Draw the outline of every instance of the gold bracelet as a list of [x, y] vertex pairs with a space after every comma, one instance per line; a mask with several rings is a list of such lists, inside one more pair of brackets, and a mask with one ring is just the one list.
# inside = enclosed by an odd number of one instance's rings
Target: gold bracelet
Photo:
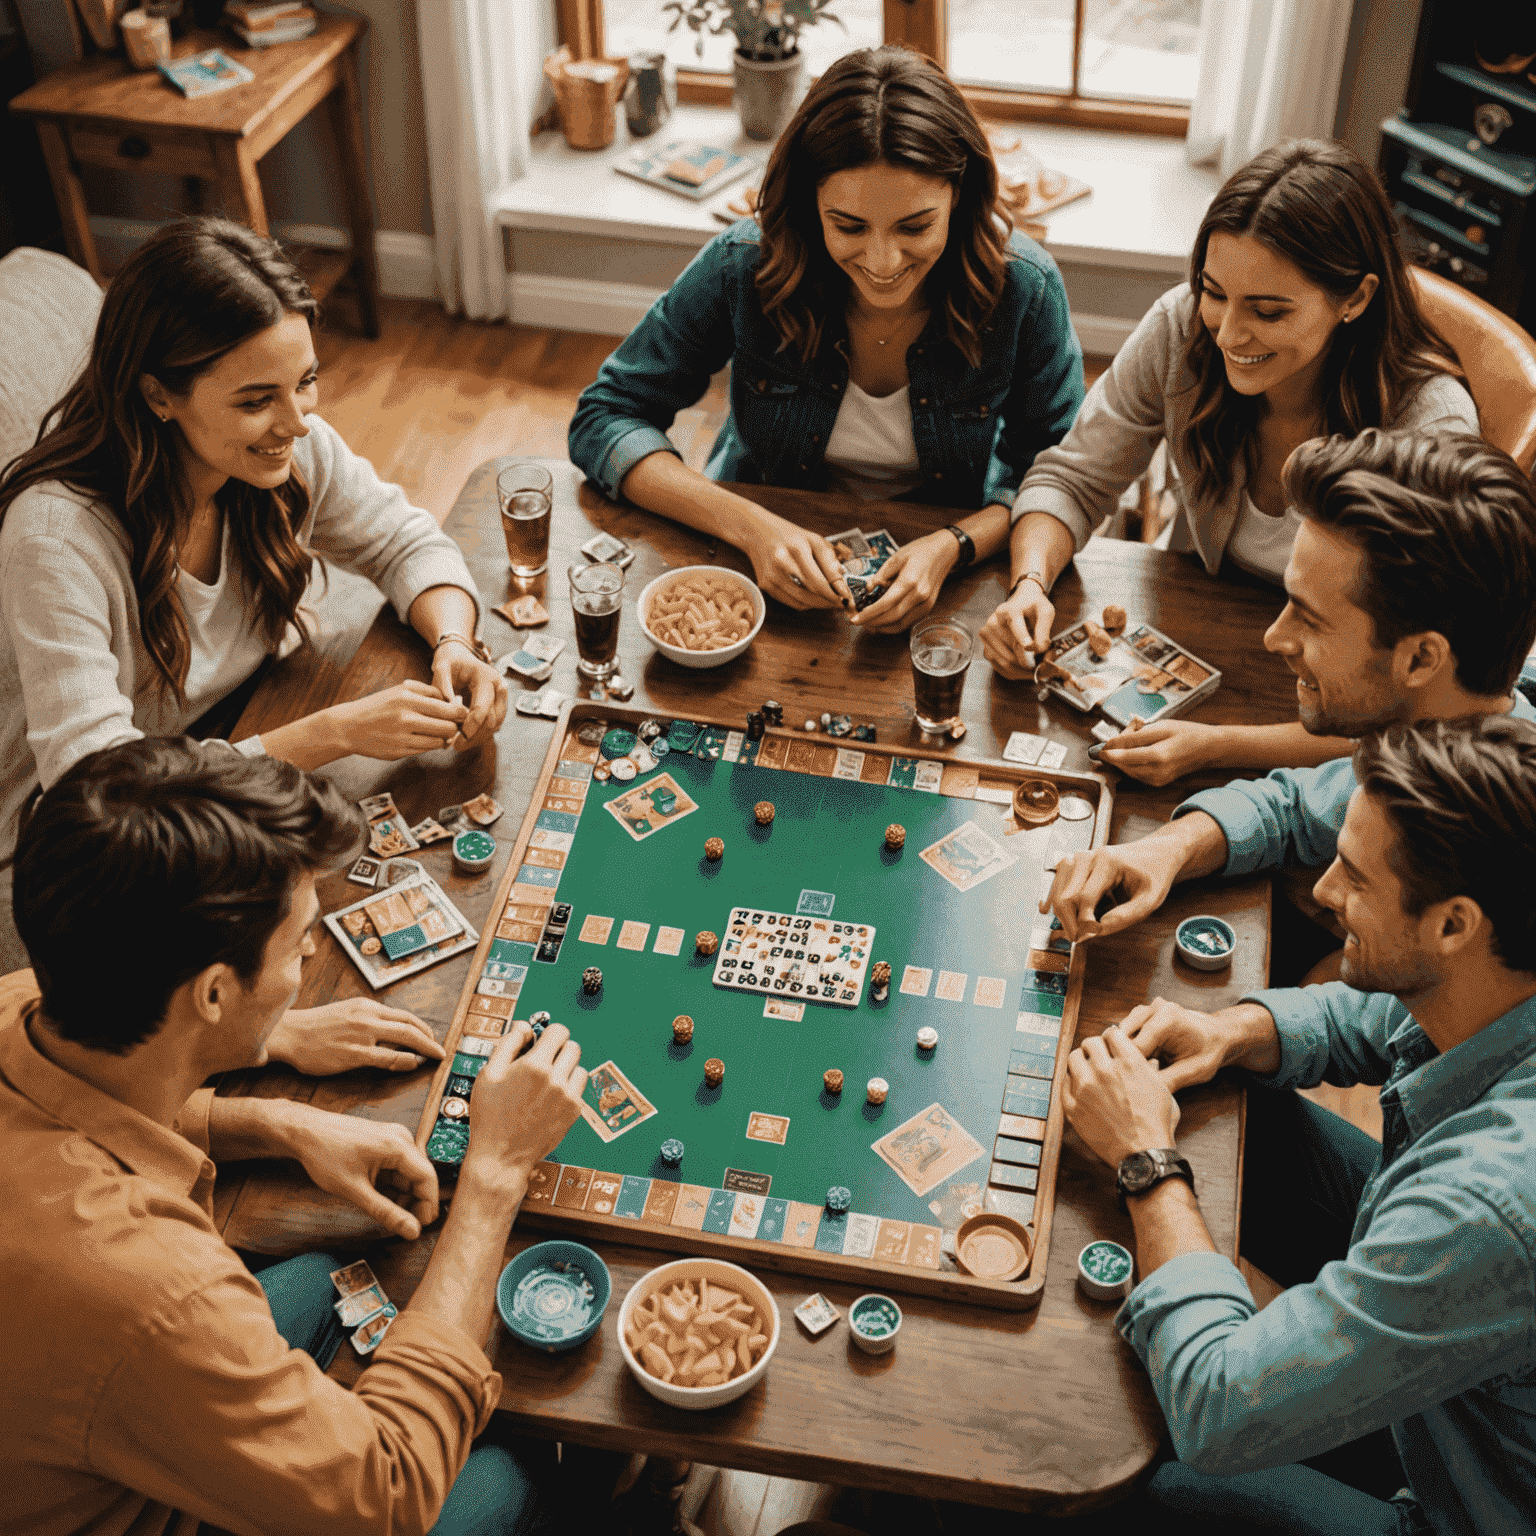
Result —
[[451, 642], [457, 642], [465, 645], [478, 660], [489, 664], [492, 659], [488, 649], [480, 639], [468, 637], [457, 632], [446, 632], [441, 634], [433, 649], [433, 656], [444, 645]]

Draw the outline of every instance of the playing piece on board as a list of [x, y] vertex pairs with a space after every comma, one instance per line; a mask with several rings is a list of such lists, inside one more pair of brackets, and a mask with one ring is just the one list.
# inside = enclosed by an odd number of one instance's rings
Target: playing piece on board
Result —
[[672, 1167], [680, 1164], [685, 1152], [685, 1144], [678, 1138], [668, 1138], [662, 1142], [660, 1149], [660, 1155], [663, 1161]]
[[357, 859], [348, 871], [346, 879], [371, 890], [377, 886], [382, 865], [379, 860], [366, 856]]
[[939, 1037], [937, 1030], [931, 1026], [924, 1026], [918, 1030], [916, 1037], [916, 1043], [921, 1050], [931, 1052], [937, 1047]]
[[599, 967], [588, 967], [583, 971], [582, 980], [582, 990], [584, 995], [594, 996], [601, 990], [603, 983], [603, 973]]
[[844, 1085], [844, 1074], [839, 1068], [827, 1068], [823, 1074], [823, 1086], [828, 1093], [836, 1095], [841, 1093]]
[[1112, 604], [1105, 607], [1102, 613], [1102, 627], [1112, 635], [1118, 635], [1125, 629], [1127, 622], [1127, 612], [1122, 606]]
[[845, 1186], [833, 1186], [828, 1189], [825, 1199], [826, 1208], [834, 1213], [845, 1212], [852, 1206], [852, 1192]]
[[695, 1026], [693, 1019], [687, 1015], [680, 1015], [673, 1019], [672, 1030], [674, 1042], [678, 1044], [688, 1044], [693, 1038]]
[[715, 953], [719, 944], [718, 936], [713, 932], [705, 930], [700, 932], [696, 937], [695, 944], [696, 952], [702, 956], [709, 956]]
[[891, 1087], [886, 1079], [877, 1076], [869, 1079], [867, 1086], [867, 1102], [873, 1105], [881, 1105], [885, 1103]]
[[877, 961], [871, 971], [872, 999], [877, 1002], [884, 1002], [888, 996], [892, 972], [890, 964], [885, 961]]
[[723, 857], [724, 849], [724, 841], [719, 836], [707, 838], [704, 847], [704, 857], [711, 862], [717, 862]]
[[718, 1058], [708, 1058], [704, 1064], [704, 1076], [706, 1084], [711, 1088], [718, 1087], [723, 1080], [725, 1069], [724, 1062]]
[[757, 825], [765, 827], [771, 825], [775, 816], [775, 808], [772, 802], [766, 801], [759, 801], [754, 808], [754, 815]]
[[884, 840], [886, 847], [894, 851], [899, 850], [904, 847], [906, 836], [906, 829], [899, 824], [892, 823], [885, 829]]

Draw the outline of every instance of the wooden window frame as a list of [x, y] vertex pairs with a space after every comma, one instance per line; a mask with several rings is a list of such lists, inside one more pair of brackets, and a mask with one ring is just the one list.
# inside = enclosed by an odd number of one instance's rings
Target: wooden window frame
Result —
[[[1189, 130], [1189, 109], [1184, 106], [1082, 95], [1078, 77], [1084, 17], [1084, 0], [1075, 0], [1071, 89], [1063, 93], [966, 85], [961, 89], [980, 117], [997, 120], [1024, 121], [1183, 138]], [[948, 33], [948, 0], [883, 0], [884, 40], [905, 43], [945, 65]], [[574, 58], [601, 57], [605, 52], [603, 0], [555, 0], [559, 41], [568, 45]], [[732, 96], [731, 78], [719, 72], [678, 68], [678, 93], [681, 100], [729, 106]]]

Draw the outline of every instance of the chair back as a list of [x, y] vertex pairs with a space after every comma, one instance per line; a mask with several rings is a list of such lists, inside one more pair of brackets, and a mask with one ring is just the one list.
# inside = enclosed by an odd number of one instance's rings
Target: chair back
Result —
[[1483, 440], [1509, 453], [1529, 474], [1536, 463], [1536, 340], [1506, 315], [1456, 283], [1416, 266], [1410, 270], [1426, 317], [1454, 349], [1478, 412]]

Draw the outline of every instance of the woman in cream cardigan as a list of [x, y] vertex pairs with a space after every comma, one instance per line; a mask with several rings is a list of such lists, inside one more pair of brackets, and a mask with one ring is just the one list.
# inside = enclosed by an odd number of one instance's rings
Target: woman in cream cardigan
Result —
[[[1055, 611], [1047, 595], [1057, 577], [1166, 440], [1179, 507], [1173, 547], [1193, 550], [1212, 574], [1231, 566], [1279, 586], [1300, 519], [1283, 494], [1280, 473], [1293, 448], [1312, 437], [1378, 426], [1421, 431], [1478, 431], [1476, 408], [1455, 371], [1455, 354], [1422, 315], [1396, 241], [1391, 211], [1375, 174], [1344, 145], [1299, 139], [1264, 152], [1234, 174], [1214, 198], [1197, 233], [1189, 280], [1156, 302], [1091, 391], [1066, 439], [1038, 455], [1012, 507], [1010, 592], [980, 632], [984, 654], [1003, 677], [1028, 677], [1050, 636]], [[1309, 737], [1296, 725], [1225, 730], [1176, 720], [1106, 745], [1102, 759], [1148, 782], [1163, 783], [1199, 767], [1268, 768], [1319, 763], [1350, 751], [1350, 742]]]

